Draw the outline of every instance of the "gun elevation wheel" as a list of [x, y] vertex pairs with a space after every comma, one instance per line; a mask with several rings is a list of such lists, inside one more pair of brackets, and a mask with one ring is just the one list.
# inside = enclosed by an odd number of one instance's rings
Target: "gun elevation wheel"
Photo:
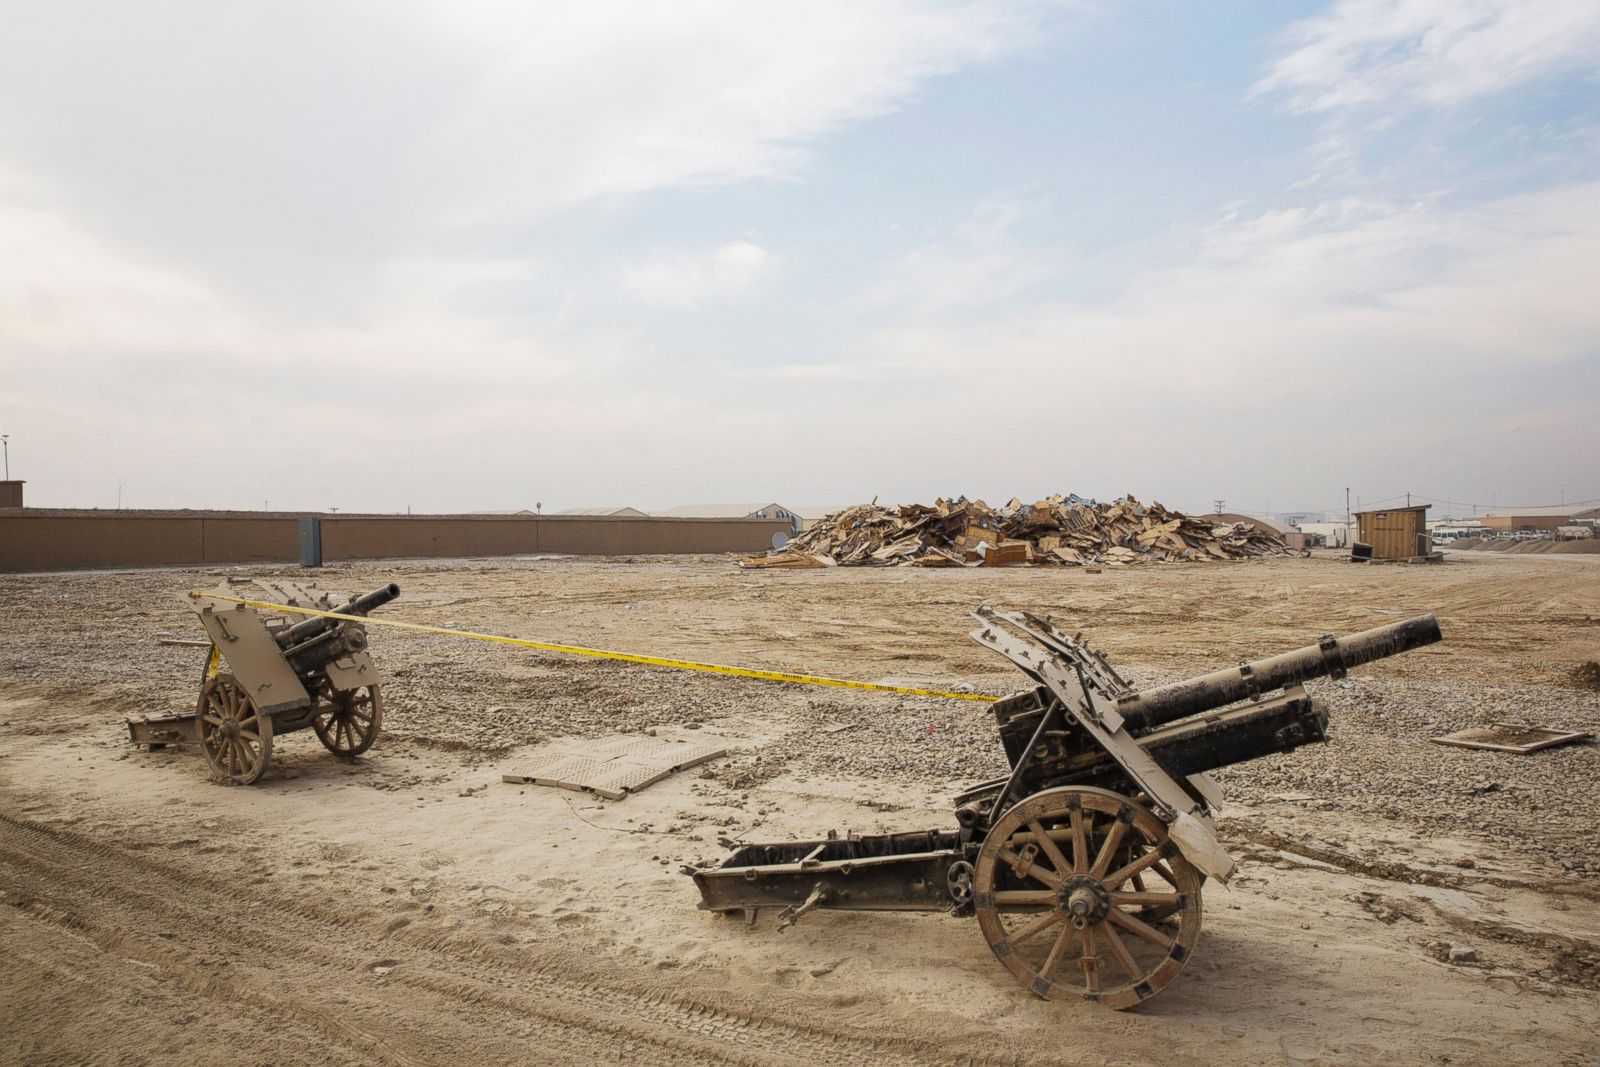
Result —
[[231, 674], [219, 673], [205, 680], [198, 703], [197, 714], [202, 749], [213, 770], [220, 776], [238, 784], [253, 784], [265, 773], [270, 761], [272, 742], [272, 725], [270, 716], [260, 715], [248, 695]]
[[323, 745], [336, 755], [353, 758], [367, 751], [378, 736], [382, 720], [382, 709], [378, 686], [370, 685], [355, 690], [330, 692], [326, 697], [327, 703], [313, 716], [312, 726]]
[[996, 822], [984, 840], [974, 870], [974, 906], [979, 925], [994, 954], [1022, 984], [1041, 997], [1074, 996], [1120, 1010], [1140, 1003], [1176, 979], [1197, 943], [1201, 924], [1201, 877], [1170, 841], [1165, 825], [1145, 807], [1110, 791], [1085, 786], [1044, 790], [1017, 804]]

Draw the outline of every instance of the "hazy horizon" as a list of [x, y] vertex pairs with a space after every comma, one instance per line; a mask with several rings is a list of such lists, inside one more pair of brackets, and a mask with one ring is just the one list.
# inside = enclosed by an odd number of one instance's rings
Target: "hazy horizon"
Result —
[[1342, 0], [1321, 4], [905, 3], [867, 5], [386, 4], [13, 5], [0, 46], [0, 425], [33, 506], [251, 509], [452, 512], [615, 503], [647, 509], [745, 499], [819, 505], [1127, 493], [1185, 511], [1328, 511], [1415, 495], [1438, 515], [1600, 498], [1600, 5], [1537, 0]]

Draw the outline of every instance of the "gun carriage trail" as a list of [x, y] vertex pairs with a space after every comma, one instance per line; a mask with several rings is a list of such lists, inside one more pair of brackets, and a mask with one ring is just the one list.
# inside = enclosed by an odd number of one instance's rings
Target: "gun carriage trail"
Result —
[[[405, 596], [377, 616], [577, 645], [929, 689], [1009, 695], [1028, 679], [967, 638], [974, 607], [1032, 612], [1089, 641], [1140, 689], [1431, 612], [1446, 640], [1306, 687], [1329, 715], [1328, 741], [1222, 769], [1218, 837], [1240, 862], [1228, 888], [1207, 884], [1205, 929], [1182, 979], [1133, 1012], [1033, 997], [1004, 971], [972, 922], [942, 915], [816, 911], [783, 932], [767, 911], [754, 924], [696, 909], [700, 894], [679, 867], [717, 860], [723, 841], [807, 840], [829, 826], [868, 834], [953, 827], [952, 800], [1006, 772], [991, 705], [793, 686], [492, 646], [440, 634], [373, 629], [369, 648], [385, 675], [383, 735], [353, 762], [332, 758], [309, 730], [280, 738], [254, 786], [220, 785], [195, 749], [133, 750], [123, 719], [193, 710], [203, 650], [157, 642], [199, 633], [182, 593], [269, 568], [0, 576], [0, 994], [1, 1062], [546, 1063], [1329, 1063], [1473, 1061], [1513, 1042], [1529, 1062], [1589, 1063], [1600, 980], [1600, 756], [1582, 743], [1525, 756], [1433, 746], [1428, 738], [1502, 719], [1593, 730], [1600, 721], [1592, 664], [1600, 650], [1600, 559], [1452, 554], [1443, 567], [1364, 569], [1324, 556], [1107, 570], [825, 569], [740, 571], [729, 557], [395, 562], [327, 567], [314, 580], [350, 592], [398, 582]], [[615, 802], [500, 779], [547, 740], [644, 732], [725, 745], [731, 753]]]

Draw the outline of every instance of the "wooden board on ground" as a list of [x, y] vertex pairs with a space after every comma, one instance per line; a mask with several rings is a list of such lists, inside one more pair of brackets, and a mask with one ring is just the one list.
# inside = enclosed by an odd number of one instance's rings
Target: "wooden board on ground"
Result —
[[616, 801], [682, 770], [726, 755], [726, 746], [713, 743], [699, 743], [664, 738], [622, 735], [595, 739], [566, 739], [551, 743], [533, 757], [525, 767], [503, 773], [504, 782], [538, 784], [598, 795]]
[[1449, 746], [1524, 754], [1557, 746], [1589, 740], [1592, 735], [1582, 731], [1565, 731], [1516, 723], [1494, 722], [1488, 727], [1466, 729], [1431, 739], [1434, 743]]

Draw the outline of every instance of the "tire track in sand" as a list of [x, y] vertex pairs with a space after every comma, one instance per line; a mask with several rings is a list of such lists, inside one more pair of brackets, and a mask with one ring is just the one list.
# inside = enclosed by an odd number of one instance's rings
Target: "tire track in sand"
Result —
[[[401, 1067], [453, 1058], [469, 1046], [477, 1059], [524, 1059], [534, 1050], [543, 1062], [727, 1063], [767, 1067], [814, 1062], [892, 1064], [1012, 1062], [954, 1036], [936, 1040], [925, 1026], [916, 1039], [831, 1019], [813, 1003], [749, 1005], [675, 989], [667, 980], [650, 981], [593, 953], [494, 944], [463, 930], [394, 929], [393, 915], [316, 886], [285, 894], [269, 883], [159, 860], [80, 834], [0, 812], [0, 877], [5, 901], [40, 921], [70, 929], [111, 953], [162, 969], [197, 994], [223, 1005], [244, 999], [313, 1029], [337, 1047]], [[372, 962], [396, 956], [404, 959], [381, 981], [371, 975]]]

